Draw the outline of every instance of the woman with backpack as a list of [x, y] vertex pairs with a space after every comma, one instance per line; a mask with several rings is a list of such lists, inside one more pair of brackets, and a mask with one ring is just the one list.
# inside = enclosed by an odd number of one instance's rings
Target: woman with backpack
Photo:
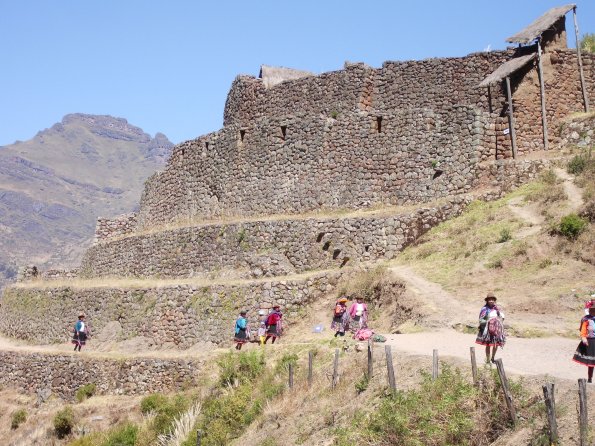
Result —
[[333, 317], [331, 325], [331, 329], [336, 331], [334, 337], [340, 336], [344, 336], [347, 328], [349, 324], [349, 315], [346, 304], [348, 300], [346, 297], [341, 297], [336, 303], [334, 308]]
[[587, 383], [592, 383], [593, 373], [595, 366], [595, 305], [588, 308], [590, 314], [581, 318], [580, 333], [581, 341], [578, 346], [573, 358], [573, 361], [588, 367]]
[[269, 338], [272, 338], [272, 344], [274, 344], [276, 339], [281, 336], [282, 332], [282, 315], [279, 305], [275, 305], [272, 312], [268, 316], [266, 322], [266, 336], [264, 342], [266, 344]]
[[78, 320], [75, 325], [73, 331], [73, 337], [72, 342], [74, 345], [74, 351], [81, 351], [81, 347], [85, 345], [89, 334], [89, 330], [87, 325], [85, 322], [85, 313], [79, 313]]
[[503, 347], [505, 343], [505, 335], [503, 326], [504, 314], [500, 308], [496, 304], [497, 299], [493, 293], [488, 293], [485, 299], [486, 304], [481, 308], [479, 316], [479, 331], [476, 339], [476, 343], [485, 346], [486, 359], [485, 360], [486, 363], [495, 362], [495, 355], [498, 347]]

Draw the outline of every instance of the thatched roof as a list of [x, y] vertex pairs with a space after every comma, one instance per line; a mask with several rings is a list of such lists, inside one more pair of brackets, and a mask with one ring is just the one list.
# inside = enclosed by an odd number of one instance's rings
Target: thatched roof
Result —
[[514, 58], [507, 61], [501, 65], [493, 72], [484, 79], [479, 85], [479, 87], [486, 87], [497, 83], [501, 81], [508, 76], [524, 66], [531, 61], [536, 57], [536, 53], [532, 53], [530, 54]]
[[314, 75], [313, 73], [284, 67], [276, 67], [264, 65], [261, 65], [259, 76], [263, 81], [266, 88], [269, 88], [282, 82], [288, 80], [297, 79]]
[[576, 6], [575, 4], [570, 4], [550, 9], [544, 14], [518, 33], [506, 39], [506, 42], [526, 44], [531, 42], [552, 26], [555, 22]]

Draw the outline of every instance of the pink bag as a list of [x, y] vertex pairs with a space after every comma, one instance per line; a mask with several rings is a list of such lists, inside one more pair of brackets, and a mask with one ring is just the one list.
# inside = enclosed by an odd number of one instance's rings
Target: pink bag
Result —
[[371, 329], [367, 328], [363, 328], [359, 330], [354, 334], [354, 338], [361, 341], [367, 340], [372, 337], [374, 333]]

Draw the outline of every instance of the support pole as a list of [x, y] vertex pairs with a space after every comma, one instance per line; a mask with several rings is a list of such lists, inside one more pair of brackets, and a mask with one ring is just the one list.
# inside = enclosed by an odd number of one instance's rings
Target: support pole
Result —
[[513, 401], [512, 396], [507, 378], [505, 372], [503, 364], [502, 359], [496, 359], [496, 364], [502, 387], [505, 399], [513, 426], [516, 424], [516, 412]]
[[289, 389], [293, 389], [294, 383], [294, 365], [293, 363], [289, 363], [289, 378], [288, 383]]
[[310, 387], [312, 386], [313, 378], [313, 352], [309, 350], [308, 355], [308, 386]]
[[549, 428], [549, 439], [550, 445], [558, 445], [558, 434], [556, 417], [555, 410], [554, 385], [553, 383], [547, 383], [542, 386], [546, 408], [548, 422]]
[[439, 370], [439, 365], [438, 350], [434, 348], [433, 353], [433, 360], [432, 375], [432, 379], [435, 380], [438, 378]]
[[579, 393], [579, 436], [580, 434], [579, 445], [582, 446], [588, 446], [588, 419], [587, 402], [586, 379], [578, 379]]
[[589, 102], [585, 84], [584, 77], [579, 37], [578, 24], [577, 22], [576, 5], [573, 9], [574, 26], [576, 39], [576, 44], [579, 69], [581, 85], [582, 92], [585, 112], [588, 113], [589, 111]]
[[339, 357], [339, 349], [335, 349], [334, 363], [332, 379], [332, 389], [334, 390], [336, 387], [338, 383], [338, 377]]
[[373, 349], [372, 342], [369, 338], [368, 342], [367, 353], [367, 376], [368, 380], [371, 380], [373, 376]]
[[478, 386], [478, 373], [476, 359], [475, 351], [475, 347], [470, 347], [470, 353], [472, 370], [472, 374], [474, 386]]
[[516, 158], [516, 136], [514, 124], [512, 97], [510, 82], [510, 79], [507, 75], [506, 80], [506, 86], [508, 106], [508, 110], [509, 132], [511, 141], [513, 158]]
[[544, 85], [544, 77], [542, 63], [542, 55], [540, 39], [537, 40], [538, 56], [538, 71], [540, 83], [540, 90], [542, 122], [543, 135], [544, 149], [547, 151], [549, 147], [548, 136], [547, 120], [546, 113], [545, 92]]
[[396, 383], [392, 358], [392, 351], [390, 345], [385, 345], [385, 351], [387, 368], [388, 378], [389, 385], [393, 394], [396, 392]]

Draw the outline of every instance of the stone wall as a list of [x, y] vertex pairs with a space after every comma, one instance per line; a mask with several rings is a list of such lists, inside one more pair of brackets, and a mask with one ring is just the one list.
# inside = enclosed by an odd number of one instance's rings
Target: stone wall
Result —
[[460, 214], [468, 203], [468, 199], [462, 196], [450, 199], [435, 207], [424, 207], [412, 212], [396, 214], [379, 213], [358, 217], [339, 216], [301, 219], [259, 220], [226, 224], [200, 225], [136, 235], [97, 244], [87, 251], [82, 261], [80, 276], [85, 277], [111, 276], [156, 277], [162, 278], [179, 277], [184, 278], [211, 272], [221, 273], [227, 270], [249, 277], [298, 273], [309, 270], [340, 267], [369, 260], [390, 259], [425, 232], [441, 222]]
[[94, 243], [102, 240], [114, 237], [122, 236], [131, 233], [135, 229], [137, 221], [136, 213], [126, 213], [113, 218], [109, 218], [99, 217], [97, 220]]
[[109, 323], [117, 322], [121, 327], [120, 340], [137, 338], [149, 348], [156, 347], [186, 349], [200, 342], [229, 343], [233, 337], [233, 323], [241, 309], [248, 309], [252, 326], [257, 328], [258, 310], [270, 308], [276, 303], [282, 306], [287, 325], [297, 317], [301, 308], [324, 294], [333, 290], [342, 274], [338, 272], [313, 274], [302, 279], [257, 281], [204, 285], [182, 285], [145, 288], [121, 288], [99, 287], [87, 288], [63, 287], [10, 287], [5, 290], [0, 311], [0, 332], [9, 336], [41, 344], [69, 341], [78, 312], [84, 311], [92, 334], [90, 346], [95, 335], [102, 336], [102, 332]]
[[[458, 106], [437, 112], [427, 109], [407, 110], [380, 117], [369, 113], [343, 114], [332, 117], [302, 115], [280, 118], [263, 118], [250, 128], [227, 127], [219, 132], [182, 144], [176, 148], [165, 171], [151, 177], [146, 184], [138, 217], [138, 230], [171, 222], [206, 218], [224, 215], [255, 215], [303, 212], [320, 208], [339, 209], [426, 202], [440, 197], [469, 192], [475, 179], [486, 115], [466, 106]], [[438, 163], [442, 173], [437, 177], [435, 167]]]
[[174, 391], [189, 387], [196, 383], [199, 374], [203, 368], [203, 364], [197, 360], [140, 358], [120, 360], [93, 358], [86, 355], [50, 354], [4, 351], [0, 351], [0, 385], [29, 393], [43, 394], [47, 396], [50, 392], [68, 400], [73, 400], [77, 390], [84, 384], [95, 383], [97, 387], [97, 394], [123, 394], [127, 395]]

